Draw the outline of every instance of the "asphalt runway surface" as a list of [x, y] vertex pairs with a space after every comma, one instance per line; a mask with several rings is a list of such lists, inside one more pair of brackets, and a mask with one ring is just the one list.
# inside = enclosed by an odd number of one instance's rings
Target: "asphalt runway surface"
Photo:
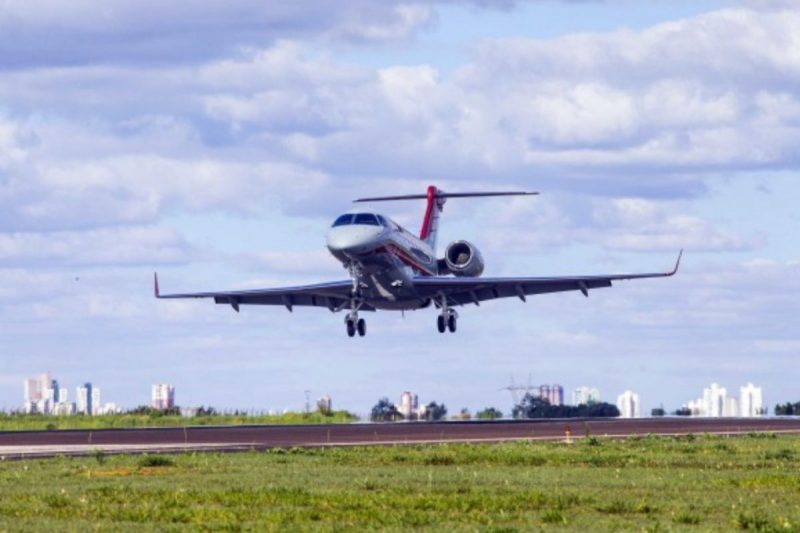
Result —
[[0, 459], [13, 459], [67, 455], [86, 455], [101, 450], [105, 453], [127, 453], [199, 451], [241, 451], [255, 449], [332, 446], [385, 445], [457, 442], [492, 442], [532, 440], [563, 440], [567, 438], [578, 439], [589, 436], [621, 438], [647, 434], [660, 435], [706, 434], [729, 435], [763, 432], [800, 434], [800, 418], [695, 418], [668, 417], [635, 419], [595, 419], [500, 421], [466, 421], [313, 425], [196, 426], [190, 427], [89, 430], [23, 431], [0, 432]]

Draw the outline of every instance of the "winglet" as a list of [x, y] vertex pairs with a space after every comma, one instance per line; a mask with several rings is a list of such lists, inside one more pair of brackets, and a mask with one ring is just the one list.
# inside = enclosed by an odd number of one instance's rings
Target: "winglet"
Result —
[[155, 298], [160, 298], [160, 293], [157, 272], [154, 272], [154, 294]]
[[671, 276], [675, 275], [678, 271], [680, 266], [681, 261], [684, 250], [682, 248], [680, 251], [674, 268], [671, 272], [667, 273], [667, 276]]

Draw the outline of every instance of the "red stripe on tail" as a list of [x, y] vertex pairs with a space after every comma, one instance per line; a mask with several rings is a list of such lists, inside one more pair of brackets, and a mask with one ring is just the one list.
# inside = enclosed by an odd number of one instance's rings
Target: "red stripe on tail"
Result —
[[427, 204], [426, 210], [423, 221], [420, 233], [420, 239], [424, 241], [429, 237], [433, 217], [435, 213], [436, 205], [436, 194], [438, 191], [436, 187], [432, 185], [428, 187], [426, 196]]

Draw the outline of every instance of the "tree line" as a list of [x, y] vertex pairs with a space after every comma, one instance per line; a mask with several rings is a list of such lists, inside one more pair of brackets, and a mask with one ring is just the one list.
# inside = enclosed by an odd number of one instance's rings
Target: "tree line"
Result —
[[775, 416], [800, 416], [800, 402], [790, 403], [792, 402], [788, 402], [784, 404], [777, 404], [774, 409]]
[[518, 419], [564, 418], [603, 417], [620, 417], [620, 412], [617, 406], [604, 402], [591, 402], [575, 406], [571, 405], [551, 405], [547, 399], [532, 395], [527, 393], [520, 402], [512, 411], [513, 418]]

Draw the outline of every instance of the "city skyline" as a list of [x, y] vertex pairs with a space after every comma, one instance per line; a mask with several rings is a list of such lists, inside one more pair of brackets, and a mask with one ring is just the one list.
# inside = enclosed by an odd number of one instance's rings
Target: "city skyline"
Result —
[[[115, 403], [100, 404], [100, 389], [87, 382], [76, 387], [76, 401], [70, 403], [68, 399], [68, 389], [60, 386], [58, 381], [48, 372], [23, 380], [23, 395], [22, 412], [50, 415], [99, 414], [109, 414], [124, 411]], [[656, 416], [672, 415], [686, 409], [689, 416], [723, 417], [752, 417], [769, 415], [769, 407], [763, 403], [763, 389], [750, 382], [740, 387], [739, 398], [727, 395], [727, 389], [715, 382], [703, 389], [703, 394], [699, 399], [686, 402], [676, 409]], [[577, 406], [583, 404], [603, 402], [598, 388], [584, 385], [574, 389], [571, 403], [565, 403], [564, 388], [561, 384], [532, 385], [514, 386], [512, 376], [512, 385], [503, 389], [512, 393], [513, 407], [522, 403], [526, 395], [545, 399], [553, 406], [568, 405]], [[175, 402], [175, 386], [167, 383], [151, 384], [150, 408], [157, 410], [180, 408], [182, 414], [188, 416], [201, 406], [209, 408], [214, 406], [204, 404], [194, 405], [182, 405]], [[427, 408], [427, 403], [420, 404], [418, 394], [405, 389], [401, 394], [399, 402], [394, 404], [397, 411], [405, 420], [424, 419]], [[653, 415], [642, 412], [641, 395], [627, 389], [617, 396], [616, 405], [619, 409], [621, 418], [639, 418]], [[451, 418], [463, 418], [465, 413], [473, 415], [484, 409], [506, 406], [487, 405], [479, 407], [461, 406], [459, 414], [451, 413]], [[333, 404], [330, 394], [326, 393], [316, 400], [315, 408], [323, 412], [332, 412]], [[345, 409], [366, 419], [367, 406]], [[311, 391], [305, 390], [306, 403], [303, 410], [307, 412], [311, 409], [310, 401]], [[273, 409], [266, 409], [262, 406], [260, 412], [278, 413]], [[446, 406], [444, 401], [430, 400]], [[145, 403], [139, 403], [133, 408], [140, 408]], [[292, 411], [284, 408], [283, 412]]]
[[[0, 27], [0, 151], [0, 408], [18, 408], [20, 382], [46, 368], [65, 383], [84, 383], [87, 375], [123, 406], [145, 403], [148, 384], [171, 383], [179, 387], [181, 403], [233, 408], [302, 409], [305, 390], [329, 393], [342, 408], [372, 405], [384, 392], [408, 389], [456, 408], [509, 407], [508, 394], [499, 390], [511, 374], [535, 370], [535, 382], [600, 388], [608, 402], [627, 389], [643, 392], [642, 413], [660, 405], [674, 410], [710, 383], [756, 383], [764, 389], [764, 405], [797, 401], [796, 376], [783, 370], [800, 354], [800, 337], [792, 319], [800, 313], [800, 258], [797, 245], [799, 99], [795, 88], [800, 66], [791, 44], [800, 30], [800, 12], [780, 0], [645, 2], [359, 0], [328, 6], [295, 1], [280, 13], [239, 0], [220, 5], [192, 1], [188, 11], [163, 3], [141, 11], [123, 0], [109, 4], [100, 18], [82, 1], [37, 8], [33, 3], [9, 2]], [[573, 295], [548, 295], [460, 308], [459, 333], [441, 338], [432, 326], [433, 310], [370, 316], [370, 335], [356, 345], [342, 335], [342, 315], [314, 309], [248, 308], [240, 313], [205, 302], [156, 302], [152, 297], [153, 271], [169, 291], [268, 287], [348, 277], [324, 249], [323, 237], [334, 217], [364, 195], [419, 193], [432, 183], [446, 190], [540, 190], [537, 199], [448, 204], [441, 221], [440, 244], [468, 238], [487, 258], [486, 275], [558, 275], [669, 269], [679, 248], [687, 249], [677, 277]], [[413, 232], [418, 229], [424, 205], [386, 205], [386, 212]]]

